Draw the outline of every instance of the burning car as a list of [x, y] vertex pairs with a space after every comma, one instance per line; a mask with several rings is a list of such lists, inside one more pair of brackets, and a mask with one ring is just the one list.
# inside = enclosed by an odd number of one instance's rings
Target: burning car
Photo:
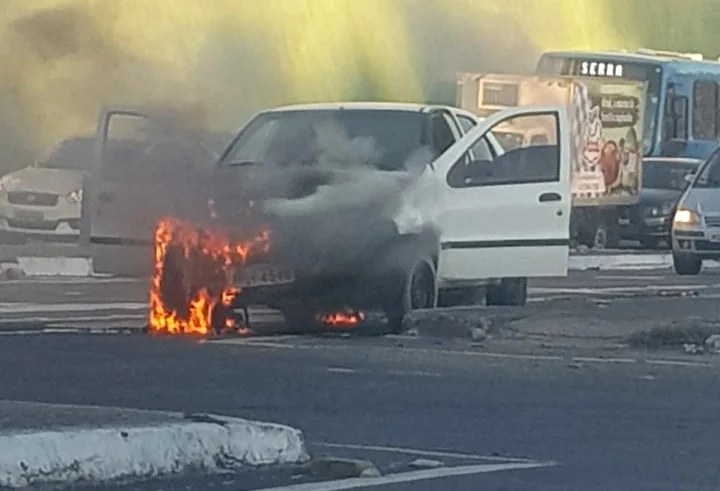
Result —
[[[382, 310], [393, 329], [399, 329], [406, 312], [434, 307], [469, 292], [485, 288], [488, 304], [520, 305], [526, 302], [527, 277], [567, 274], [569, 195], [569, 154], [565, 113], [558, 107], [528, 107], [501, 112], [480, 123], [473, 114], [455, 108], [414, 104], [334, 103], [283, 107], [262, 112], [244, 126], [212, 167], [195, 162], [189, 138], [176, 138], [174, 159], [140, 166], [157, 177], [130, 185], [134, 164], [109, 173], [101, 151], [87, 184], [83, 231], [97, 265], [110, 273], [153, 271], [150, 328], [156, 331], [200, 333], [238, 327], [238, 311], [260, 303], [280, 310], [293, 327], [323, 322], [357, 324], [363, 311]], [[539, 118], [554, 120], [557, 133], [545, 144], [504, 151], [490, 130], [509, 118]], [[144, 118], [141, 112], [107, 109], [100, 121], [98, 149], [104, 148], [113, 117]], [[105, 194], [126, 195], [111, 204], [100, 199]], [[155, 254], [139, 255], [138, 247], [154, 247]]]

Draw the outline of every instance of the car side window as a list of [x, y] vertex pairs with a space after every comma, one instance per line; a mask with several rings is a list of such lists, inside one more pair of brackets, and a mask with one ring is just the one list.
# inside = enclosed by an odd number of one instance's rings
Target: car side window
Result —
[[484, 136], [469, 148], [450, 169], [447, 176], [447, 183], [454, 188], [462, 188], [495, 185], [524, 184], [559, 181], [560, 177], [559, 121], [556, 112], [545, 114], [521, 114], [498, 123], [492, 130], [499, 129], [498, 126], [528, 131], [532, 129], [542, 129], [543, 139], [528, 139], [518, 146], [499, 155], [494, 155], [490, 150], [487, 140]]
[[457, 118], [462, 128], [464, 133], [468, 132], [477, 125], [477, 122], [471, 118], [467, 116], [461, 115], [457, 115]]
[[436, 113], [431, 116], [431, 125], [432, 145], [437, 155], [444, 153], [447, 149], [455, 143], [455, 138], [447, 121], [441, 113]]
[[[473, 145], [467, 155], [470, 160], [492, 160], [496, 155], [486, 137], [483, 137]], [[464, 115], [457, 115], [457, 118], [462, 128], [464, 133], [466, 133], [473, 129], [477, 124], [476, 120]]]

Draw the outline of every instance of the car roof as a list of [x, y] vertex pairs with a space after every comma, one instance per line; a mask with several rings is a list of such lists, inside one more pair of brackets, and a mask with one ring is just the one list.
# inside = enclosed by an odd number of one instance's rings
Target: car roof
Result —
[[323, 103], [295, 104], [282, 106], [264, 111], [265, 113], [280, 112], [303, 111], [321, 111], [344, 110], [367, 110], [413, 112], [428, 112], [439, 109], [444, 109], [455, 112], [462, 111], [450, 106], [421, 104], [422, 103], [390, 102], [327, 102]]

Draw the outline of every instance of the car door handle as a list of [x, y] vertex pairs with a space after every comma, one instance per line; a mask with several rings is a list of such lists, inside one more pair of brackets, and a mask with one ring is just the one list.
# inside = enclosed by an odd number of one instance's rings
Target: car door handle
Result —
[[111, 202], [116, 200], [117, 196], [116, 194], [111, 192], [106, 191], [102, 191], [104, 192], [99, 193], [98, 198], [100, 202], [106, 203]]
[[538, 200], [542, 203], [545, 202], [550, 202], [559, 201], [562, 199], [560, 194], [553, 192], [547, 192], [549, 193], [544, 193], [540, 195]]

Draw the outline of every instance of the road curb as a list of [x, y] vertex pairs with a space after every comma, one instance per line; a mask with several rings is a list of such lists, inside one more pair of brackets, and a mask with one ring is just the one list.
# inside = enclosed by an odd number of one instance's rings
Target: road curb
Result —
[[186, 415], [182, 421], [144, 426], [81, 428], [52, 431], [28, 431], [0, 434], [0, 487], [17, 488], [47, 484], [103, 483], [120, 479], [137, 479], [167, 476], [191, 469], [200, 469], [208, 471], [246, 466], [259, 466], [306, 463], [309, 457], [301, 431], [284, 425], [211, 415]]

